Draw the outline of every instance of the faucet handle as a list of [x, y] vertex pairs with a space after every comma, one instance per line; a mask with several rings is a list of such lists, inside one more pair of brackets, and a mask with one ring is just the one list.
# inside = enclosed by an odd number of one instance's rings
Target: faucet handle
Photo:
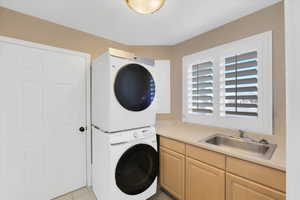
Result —
[[266, 145], [270, 143], [265, 139], [261, 139], [259, 142], [259, 143], [263, 144], [267, 144]]

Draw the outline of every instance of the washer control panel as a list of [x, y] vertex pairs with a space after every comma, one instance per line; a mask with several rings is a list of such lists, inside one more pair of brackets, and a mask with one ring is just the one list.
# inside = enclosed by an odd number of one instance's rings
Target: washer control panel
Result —
[[137, 139], [142, 138], [146, 138], [144, 137], [155, 135], [155, 130], [148, 129], [144, 129], [142, 130], [137, 130], [132, 133], [133, 137]]
[[156, 132], [154, 127], [148, 127], [146, 128], [136, 129], [127, 131], [114, 133], [110, 134], [109, 139], [110, 137], [110, 144], [120, 144], [129, 142], [135, 140], [137, 140], [156, 135]]

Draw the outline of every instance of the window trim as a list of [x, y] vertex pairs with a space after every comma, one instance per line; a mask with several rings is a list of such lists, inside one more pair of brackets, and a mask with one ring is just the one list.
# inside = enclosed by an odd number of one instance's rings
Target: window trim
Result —
[[[219, 46], [183, 57], [183, 71], [182, 84], [183, 88], [182, 99], [182, 121], [187, 122], [231, 129], [242, 129], [246, 131], [267, 134], [273, 134], [273, 113], [272, 90], [272, 31], [259, 34], [243, 39]], [[258, 52], [258, 99], [258, 117], [253, 117], [225, 116], [221, 116], [220, 109], [221, 100], [220, 97], [221, 60], [225, 58], [228, 55], [245, 52], [254, 50]], [[188, 81], [187, 77], [189, 68], [194, 64], [199, 63], [205, 61], [209, 61], [213, 62], [213, 83], [214, 87], [213, 94], [214, 96], [213, 115], [203, 115], [188, 113], [187, 103], [188, 87]]]

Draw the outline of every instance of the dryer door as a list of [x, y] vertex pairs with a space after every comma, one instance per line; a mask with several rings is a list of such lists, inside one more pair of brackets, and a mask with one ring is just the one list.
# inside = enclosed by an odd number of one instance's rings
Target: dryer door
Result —
[[154, 148], [149, 145], [145, 144], [139, 144], [132, 147], [125, 152], [121, 157], [117, 165], [115, 175], [116, 184], [121, 191], [129, 195], [136, 195], [141, 193], [148, 189], [152, 184], [155, 180], [158, 174], [159, 169], [158, 160], [158, 153]]
[[117, 74], [114, 85], [114, 89], [115, 95], [119, 103], [126, 109], [130, 111], [140, 111], [144, 110], [150, 106], [154, 98], [155, 94], [155, 85], [154, 80], [150, 72], [144, 67], [138, 64], [128, 64], [120, 69]]

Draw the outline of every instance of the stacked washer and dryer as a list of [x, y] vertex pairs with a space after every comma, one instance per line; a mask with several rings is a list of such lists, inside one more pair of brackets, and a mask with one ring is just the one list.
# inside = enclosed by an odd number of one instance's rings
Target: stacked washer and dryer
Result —
[[156, 106], [155, 89], [154, 61], [149, 59], [135, 57], [133, 54], [113, 49], [108, 49], [110, 50], [94, 60], [92, 68], [92, 108], [93, 142], [93, 188], [98, 200], [145, 200], [156, 193], [157, 185], [157, 177], [159, 169], [155, 125]]

